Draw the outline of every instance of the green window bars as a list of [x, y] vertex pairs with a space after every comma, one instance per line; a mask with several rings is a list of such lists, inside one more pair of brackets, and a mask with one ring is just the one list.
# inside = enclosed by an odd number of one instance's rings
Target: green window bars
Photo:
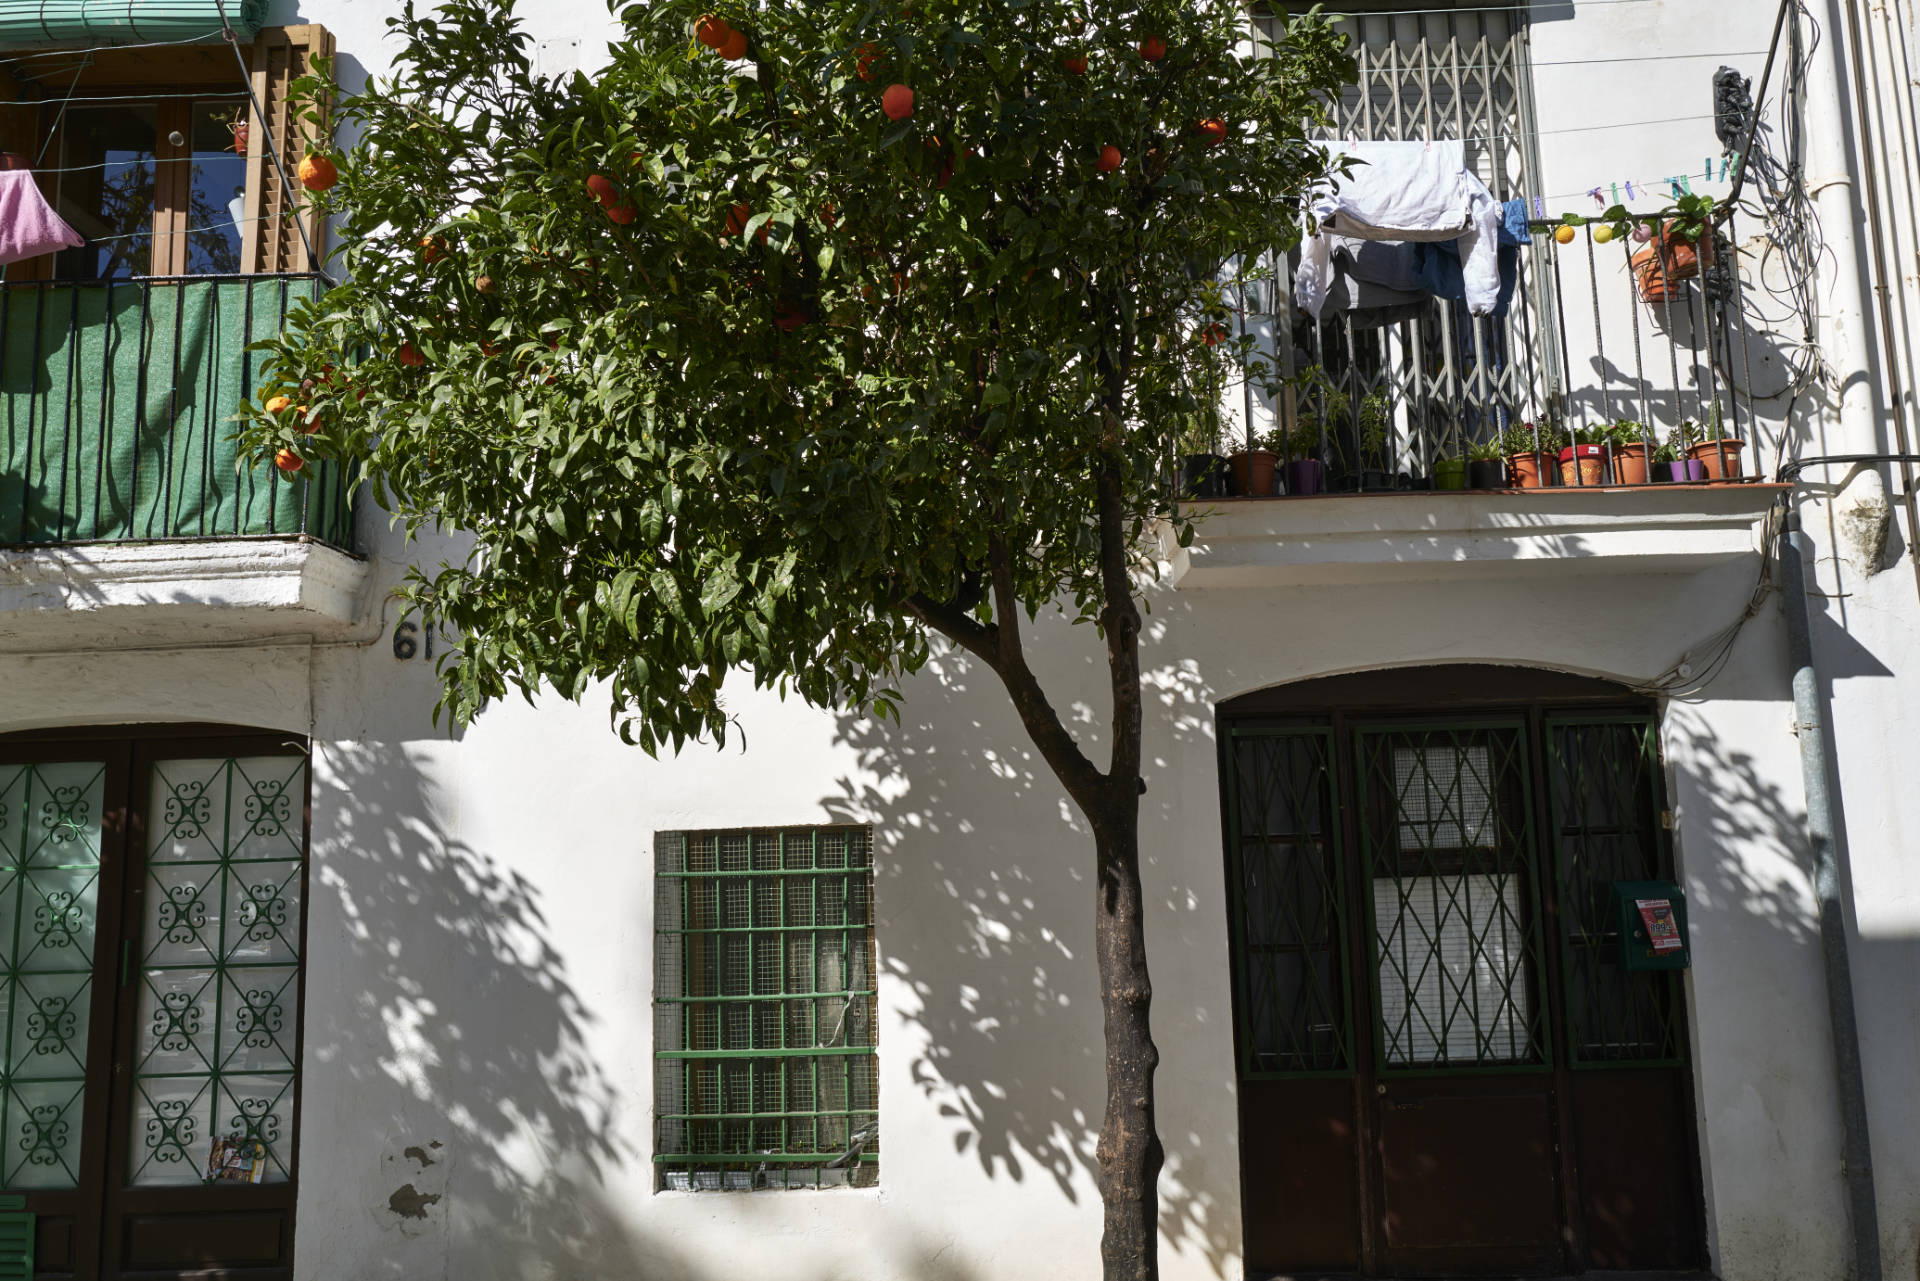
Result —
[[878, 1177], [876, 1013], [871, 832], [862, 826], [659, 833], [656, 837], [655, 962], [655, 1161], [662, 1190], [721, 1190], [876, 1185]]

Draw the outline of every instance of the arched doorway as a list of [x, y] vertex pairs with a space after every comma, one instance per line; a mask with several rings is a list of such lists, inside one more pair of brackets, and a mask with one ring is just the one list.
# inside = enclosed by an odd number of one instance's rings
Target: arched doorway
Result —
[[1563, 1275], [1594, 1270], [1695, 1271], [1706, 1265], [1683, 984], [1678, 969], [1630, 969], [1621, 946], [1620, 894], [1675, 879], [1655, 705], [1607, 682], [1530, 669], [1455, 665], [1340, 676], [1255, 692], [1218, 708], [1234, 973], [1246, 1261], [1249, 1276], [1324, 1270], [1367, 1275]]

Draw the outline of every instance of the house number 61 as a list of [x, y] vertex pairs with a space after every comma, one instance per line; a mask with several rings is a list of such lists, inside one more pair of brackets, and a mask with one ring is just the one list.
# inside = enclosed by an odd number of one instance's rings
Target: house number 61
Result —
[[435, 627], [423, 629], [413, 621], [403, 620], [395, 626], [392, 643], [394, 657], [398, 660], [405, 661], [421, 656], [428, 660], [432, 659], [434, 652]]

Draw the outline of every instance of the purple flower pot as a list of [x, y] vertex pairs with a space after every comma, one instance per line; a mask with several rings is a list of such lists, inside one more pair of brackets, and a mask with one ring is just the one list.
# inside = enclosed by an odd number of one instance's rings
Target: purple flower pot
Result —
[[1285, 465], [1285, 482], [1288, 494], [1297, 496], [1318, 494], [1324, 491], [1324, 465], [1316, 459], [1289, 460]]
[[1667, 478], [1670, 483], [1704, 483], [1708, 478], [1705, 464], [1695, 458], [1666, 463]]

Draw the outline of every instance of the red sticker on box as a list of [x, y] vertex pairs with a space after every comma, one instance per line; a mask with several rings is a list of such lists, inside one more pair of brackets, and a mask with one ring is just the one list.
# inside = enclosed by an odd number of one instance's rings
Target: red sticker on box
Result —
[[1646, 930], [1650, 945], [1657, 954], [1681, 949], [1683, 944], [1670, 899], [1636, 899], [1636, 906]]

